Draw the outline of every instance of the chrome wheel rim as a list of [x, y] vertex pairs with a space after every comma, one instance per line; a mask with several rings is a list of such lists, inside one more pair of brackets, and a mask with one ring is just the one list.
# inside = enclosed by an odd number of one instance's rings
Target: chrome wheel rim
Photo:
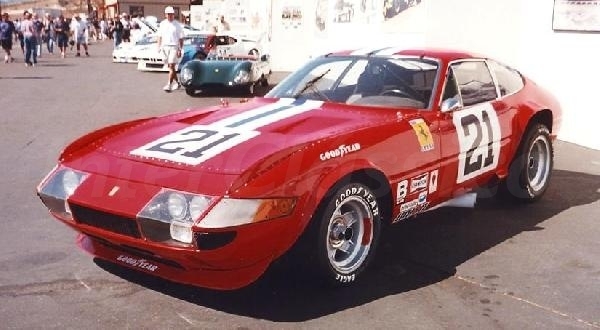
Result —
[[532, 190], [539, 191], [545, 186], [549, 176], [550, 170], [551, 154], [549, 141], [544, 136], [538, 136], [533, 142], [528, 154], [527, 165], [527, 180]]
[[352, 196], [347, 198], [339, 204], [329, 220], [327, 236], [327, 253], [331, 266], [338, 272], [344, 274], [348, 274], [359, 268], [365, 260], [368, 255], [371, 245], [373, 237], [373, 215], [367, 203], [362, 199], [356, 196]]

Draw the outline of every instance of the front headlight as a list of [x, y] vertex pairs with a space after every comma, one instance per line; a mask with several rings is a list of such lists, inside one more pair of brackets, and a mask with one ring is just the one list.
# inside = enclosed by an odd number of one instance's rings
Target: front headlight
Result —
[[58, 167], [53, 169], [45, 179], [38, 187], [38, 194], [42, 201], [49, 210], [68, 220], [72, 220], [72, 216], [66, 200], [72, 195], [81, 184], [88, 176], [88, 174], [65, 167]]
[[137, 217], [140, 221], [141, 226], [145, 236], [150, 240], [162, 242], [170, 240], [174, 240], [185, 243], [192, 243], [192, 226], [208, 208], [212, 204], [213, 197], [182, 192], [163, 188], [139, 213]]
[[218, 204], [214, 206], [204, 218], [199, 222], [198, 226], [204, 228], [223, 228], [259, 222], [287, 216], [293, 212], [296, 204], [296, 199], [292, 198], [260, 199], [237, 199], [223, 198]]
[[233, 81], [236, 84], [241, 84], [249, 82], [250, 78], [249, 72], [244, 70], [240, 70], [234, 78]]
[[183, 84], [186, 84], [192, 81], [193, 77], [193, 70], [187, 67], [186, 67], [181, 70], [181, 72], [180, 77]]

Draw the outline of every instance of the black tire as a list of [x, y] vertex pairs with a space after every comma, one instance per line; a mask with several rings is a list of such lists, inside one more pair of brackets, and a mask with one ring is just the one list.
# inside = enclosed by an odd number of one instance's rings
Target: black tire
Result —
[[379, 242], [382, 224], [378, 201], [375, 194], [367, 186], [360, 183], [349, 183], [336, 190], [334, 194], [324, 200], [320, 205], [309, 227], [309, 235], [312, 248], [306, 249], [313, 255], [308, 258], [314, 264], [309, 266], [312, 273], [330, 285], [339, 286], [347, 286], [356, 281], [372, 260]]
[[186, 88], [185, 91], [187, 95], [191, 96], [195, 96], [196, 94], [196, 90], [192, 88]]
[[508, 176], [500, 185], [499, 189], [500, 197], [506, 197], [524, 202], [533, 202], [539, 200], [548, 188], [553, 167], [553, 156], [554, 152], [548, 128], [544, 124], [534, 123], [526, 133], [511, 163]]

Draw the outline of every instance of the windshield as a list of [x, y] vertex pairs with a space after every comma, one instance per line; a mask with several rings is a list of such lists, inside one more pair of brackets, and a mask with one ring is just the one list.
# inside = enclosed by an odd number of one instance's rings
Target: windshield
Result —
[[152, 35], [150, 36], [146, 36], [136, 42], [136, 45], [145, 45], [155, 43], [157, 42], [157, 37], [156, 35]]
[[183, 40], [183, 44], [186, 45], [195, 45], [203, 48], [205, 45], [207, 38], [206, 36], [195, 36], [191, 37], [185, 37]]
[[278, 98], [287, 97], [321, 100], [340, 103], [386, 107], [404, 107], [426, 109], [430, 107], [435, 83], [438, 77], [438, 61], [414, 57], [351, 56], [323, 56], [308, 63], [300, 69], [286, 78], [265, 96]]

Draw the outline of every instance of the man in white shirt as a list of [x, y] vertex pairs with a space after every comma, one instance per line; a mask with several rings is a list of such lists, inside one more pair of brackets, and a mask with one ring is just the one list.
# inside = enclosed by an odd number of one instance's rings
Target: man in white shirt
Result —
[[80, 56], [80, 50], [82, 44], [86, 55], [89, 56], [88, 50], [87, 39], [88, 29], [87, 22], [83, 21], [80, 16], [76, 14], [75, 19], [71, 24], [71, 29], [73, 32], [73, 36], [75, 40], [77, 52], [75, 56], [78, 57]]
[[183, 29], [179, 22], [174, 19], [175, 15], [174, 7], [169, 6], [164, 9], [166, 19], [161, 22], [157, 31], [158, 37], [158, 51], [162, 53], [169, 70], [168, 77], [168, 83], [164, 86], [163, 90], [167, 92], [177, 89], [180, 87], [175, 68], [177, 62], [181, 56], [183, 44]]

